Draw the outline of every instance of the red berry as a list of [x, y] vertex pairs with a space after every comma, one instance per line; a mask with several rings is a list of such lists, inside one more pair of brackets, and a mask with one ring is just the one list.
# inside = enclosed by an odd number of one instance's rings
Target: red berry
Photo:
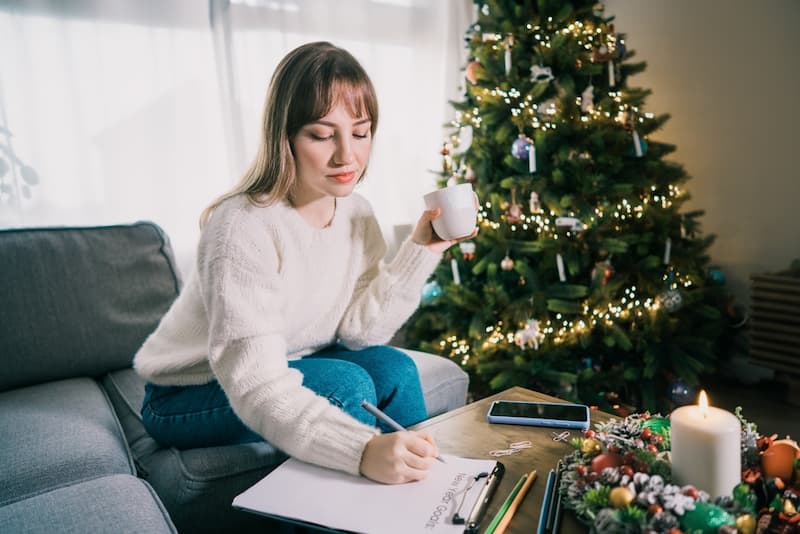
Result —
[[595, 436], [595, 434], [594, 430], [590, 429], [588, 429], [583, 432], [585, 437], [587, 438], [591, 438]]
[[697, 489], [691, 486], [690, 486], [685, 489], [683, 493], [688, 496], [695, 500], [699, 497], [699, 493]]
[[652, 436], [652, 431], [648, 428], [644, 428], [641, 433], [641, 437], [646, 440], [649, 440]]
[[629, 476], [629, 477], [633, 476], [634, 472], [633, 468], [629, 465], [625, 465], [620, 468], [620, 469], [623, 474]]
[[649, 505], [648, 512], [651, 516], [656, 515], [663, 512], [663, 507], [656, 503]]
[[656, 445], [652, 444], [648, 444], [646, 448], [647, 448], [647, 450], [655, 454], [658, 453], [658, 449]]

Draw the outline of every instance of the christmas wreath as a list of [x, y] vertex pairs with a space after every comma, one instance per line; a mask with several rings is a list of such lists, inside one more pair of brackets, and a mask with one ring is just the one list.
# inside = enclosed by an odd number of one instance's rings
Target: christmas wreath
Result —
[[709, 494], [691, 486], [679, 486], [672, 483], [670, 461], [670, 420], [659, 415], [637, 414], [599, 424], [570, 442], [576, 450], [566, 456], [559, 489], [565, 507], [572, 510], [580, 520], [590, 526], [592, 533], [685, 533], [800, 534], [800, 451], [797, 444], [789, 439], [780, 440], [758, 434], [756, 425], [745, 420], [738, 408], [736, 412], [742, 427], [742, 482], [734, 488], [731, 495], [712, 499]]

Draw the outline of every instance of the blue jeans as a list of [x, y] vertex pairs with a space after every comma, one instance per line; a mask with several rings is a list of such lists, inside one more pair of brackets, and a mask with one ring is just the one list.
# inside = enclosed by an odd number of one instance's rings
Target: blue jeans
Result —
[[[360, 421], [375, 427], [375, 417], [361, 407], [361, 401], [366, 400], [377, 406], [401, 425], [408, 426], [424, 420], [427, 415], [417, 369], [411, 357], [396, 349], [385, 346], [377, 346], [351, 352], [338, 344], [298, 360], [289, 361], [289, 366], [303, 373], [303, 385], [329, 400], [333, 404]], [[147, 383], [141, 412], [146, 430], [160, 444], [182, 449], [236, 444], [263, 441], [262, 437], [246, 426], [233, 411], [227, 397], [216, 380], [203, 385], [191, 386], [163, 386]], [[379, 426], [385, 433], [392, 430], [379, 421]]]

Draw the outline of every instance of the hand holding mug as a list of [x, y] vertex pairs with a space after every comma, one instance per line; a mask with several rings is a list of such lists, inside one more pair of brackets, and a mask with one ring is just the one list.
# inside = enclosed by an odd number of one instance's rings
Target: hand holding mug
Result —
[[427, 246], [433, 252], [439, 253], [445, 250], [457, 242], [472, 238], [477, 234], [477, 214], [479, 206], [477, 197], [469, 182], [432, 191], [424, 196], [426, 210], [419, 220], [412, 236], [414, 242]]

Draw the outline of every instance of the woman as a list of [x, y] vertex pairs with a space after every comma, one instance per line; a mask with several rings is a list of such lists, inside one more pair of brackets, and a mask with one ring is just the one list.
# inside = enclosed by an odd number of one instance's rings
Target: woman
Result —
[[134, 367], [147, 382], [142, 414], [147, 430], [162, 444], [185, 448], [240, 443], [264, 439], [297, 459], [391, 484], [423, 479], [438, 453], [433, 437], [423, 432], [379, 433], [374, 417], [360, 407], [366, 399], [406, 427], [427, 417], [416, 367], [405, 354], [384, 345], [417, 307], [421, 288], [452, 241], [442, 241], [432, 232], [431, 221], [439, 215], [438, 209], [423, 212], [412, 234], [388, 265], [381, 262], [386, 249], [378, 224], [367, 201], [352, 191], [366, 171], [378, 119], [377, 98], [366, 72], [348, 52], [325, 42], [302, 45], [283, 58], [272, 78], [266, 100], [261, 144], [254, 164], [234, 189], [213, 202], [202, 214], [197, 263], [183, 291], [135, 357]]

